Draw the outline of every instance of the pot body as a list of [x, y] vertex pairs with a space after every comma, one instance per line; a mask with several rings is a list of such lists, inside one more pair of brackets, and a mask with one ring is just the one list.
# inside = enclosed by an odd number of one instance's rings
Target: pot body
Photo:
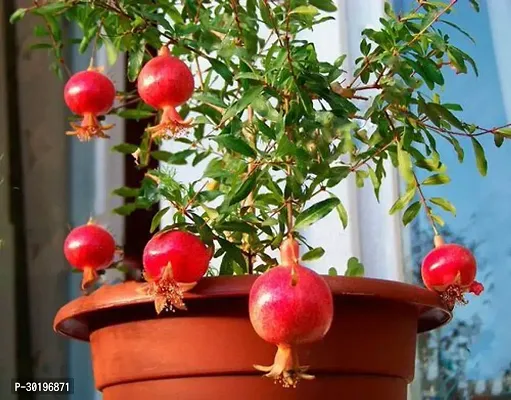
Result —
[[[164, 400], [168, 399], [191, 400], [220, 400], [301, 399], [406, 400], [407, 385], [413, 378], [417, 332], [445, 323], [451, 315], [439, 306], [418, 303], [370, 293], [354, 295], [344, 278], [329, 279], [334, 294], [335, 316], [331, 329], [323, 341], [299, 348], [300, 365], [310, 365], [309, 372], [315, 376], [315, 380], [299, 382], [297, 389], [282, 388], [253, 368], [253, 364], [271, 365], [277, 348], [261, 340], [252, 329], [248, 316], [248, 292], [253, 277], [243, 277], [245, 290], [234, 290], [235, 295], [192, 295], [185, 300], [189, 310], [156, 317], [153, 306], [146, 298], [115, 306], [111, 303], [82, 312], [61, 320], [60, 331], [76, 338], [90, 340], [96, 388], [103, 392], [103, 400]], [[215, 282], [206, 284], [206, 292], [213, 287]], [[410, 287], [417, 291], [424, 296], [423, 289]]]

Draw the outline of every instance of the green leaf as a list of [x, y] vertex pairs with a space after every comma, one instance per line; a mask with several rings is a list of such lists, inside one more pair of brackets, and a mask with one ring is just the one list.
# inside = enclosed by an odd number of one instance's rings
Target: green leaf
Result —
[[442, 174], [434, 174], [425, 179], [421, 184], [424, 185], [440, 185], [449, 183], [451, 180], [448, 175]]
[[416, 217], [419, 212], [421, 208], [421, 202], [417, 201], [415, 202], [409, 206], [403, 214], [402, 221], [405, 226], [409, 224]]
[[302, 255], [301, 259], [303, 260], [301, 261], [309, 261], [316, 260], [320, 258], [325, 254], [325, 250], [323, 248], [319, 247], [311, 250]]
[[211, 93], [196, 93], [194, 96], [195, 99], [201, 102], [208, 103], [215, 106], [223, 108], [227, 108], [227, 106], [222, 99]]
[[210, 63], [214, 71], [217, 72], [230, 86], [233, 82], [233, 75], [230, 69], [227, 65], [220, 61], [216, 59], [212, 58], [207, 58]]
[[47, 3], [43, 5], [40, 5], [32, 10], [32, 13], [39, 15], [47, 15], [51, 14], [55, 16], [55, 15], [61, 11], [70, 7], [70, 4], [67, 2], [56, 1], [56, 2]]
[[315, 7], [311, 5], [302, 5], [304, 6], [300, 6], [291, 11], [290, 14], [298, 14], [313, 15], [317, 15], [318, 13], [318, 9]]
[[330, 168], [329, 173], [329, 178], [326, 185], [328, 187], [333, 187], [337, 185], [338, 184], [349, 175], [351, 171], [349, 167], [342, 166], [338, 166], [336, 167]]
[[120, 111], [116, 114], [120, 117], [126, 119], [133, 119], [138, 120], [148, 118], [155, 116], [155, 113], [150, 111], [139, 109], [127, 109]]
[[440, 226], [444, 226], [445, 224], [444, 220], [440, 217], [436, 215], [431, 215], [432, 218], [435, 223]]
[[230, 118], [231, 118], [244, 110], [262, 93], [263, 87], [261, 86], [256, 86], [246, 91], [239, 100], [229, 107], [224, 114], [220, 123], [221, 124]]
[[342, 202], [338, 202], [340, 203], [336, 206], [336, 210], [338, 214], [342, 224], [342, 225], [345, 230], [348, 224], [348, 214]]
[[482, 176], [486, 176], [488, 167], [488, 164], [486, 159], [484, 150], [481, 144], [473, 137], [471, 137], [471, 139], [476, 159], [476, 165], [479, 172]]
[[214, 138], [216, 139], [213, 139], [227, 149], [243, 155], [249, 157], [254, 158], [258, 155], [251, 146], [246, 142], [242, 139], [231, 135], [221, 135]]
[[397, 155], [398, 161], [399, 171], [401, 175], [406, 182], [410, 184], [414, 182], [415, 178], [414, 179], [413, 168], [410, 154], [402, 148], [402, 144], [403, 143], [399, 142], [397, 148]]
[[202, 161], [207, 158], [210, 154], [207, 150], [206, 152], [198, 153], [197, 153], [192, 162], [192, 166], [196, 166], [197, 165]]
[[337, 270], [334, 267], [330, 267], [328, 271], [328, 275], [331, 276], [338, 276]]
[[253, 72], [242, 72], [233, 77], [237, 80], [242, 79], [246, 79], [259, 81], [263, 79], [260, 75], [256, 74]]
[[446, 108], [443, 106], [439, 104], [433, 103], [429, 103], [426, 107], [433, 109], [436, 113], [442, 117], [453, 126], [463, 131], [465, 130], [463, 123]]
[[[201, 240], [208, 246], [213, 246], [213, 240], [214, 236], [212, 231], [210, 227], [203, 218], [202, 218], [196, 214], [192, 213], [190, 213], [191, 216], [199, 233]], [[174, 214], [177, 215], [181, 215], [179, 214]]]
[[511, 138], [511, 128], [501, 128], [497, 130], [496, 133], [503, 135], [503, 136]]
[[459, 142], [455, 137], [451, 136], [445, 138], [451, 143], [457, 154], [458, 160], [461, 164], [464, 160], [464, 151]]
[[159, 228], [161, 221], [163, 217], [168, 211], [170, 208], [171, 207], [166, 207], [164, 208], [159, 210], [154, 216], [151, 223], [150, 229], [150, 233], [156, 232], [154, 231], [158, 228]]
[[129, 203], [114, 209], [113, 212], [116, 214], [123, 216], [127, 216], [131, 214], [137, 208], [135, 203]]
[[430, 202], [439, 206], [446, 211], [447, 211], [451, 213], [455, 216], [456, 216], [456, 209], [454, 205], [450, 202], [447, 200], [443, 198], [434, 197], [429, 199]]
[[479, 0], [469, 0], [470, 4], [474, 9], [476, 12], [480, 12]]
[[295, 224], [295, 229], [299, 229], [304, 228], [313, 224], [326, 216], [335, 208], [340, 204], [340, 200], [334, 196], [330, 198], [322, 201], [315, 204], [304, 211], [297, 216]]
[[139, 195], [140, 189], [136, 188], [132, 188], [124, 186], [116, 189], [111, 194], [123, 197], [135, 197]]
[[30, 46], [30, 50], [50, 49], [54, 48], [53, 47], [51, 44], [47, 43], [38, 43]]
[[128, 65], [127, 70], [128, 68], [128, 78], [130, 82], [135, 82], [137, 78], [143, 63], [145, 48], [145, 40], [141, 39], [134, 47], [129, 53]]
[[495, 133], [493, 136], [496, 147], [500, 148], [504, 142], [505, 137], [502, 135], [498, 133]]
[[246, 222], [242, 221], [228, 221], [222, 223], [215, 226], [213, 227], [218, 231], [241, 232], [246, 233], [254, 233], [256, 232], [256, 228]]
[[355, 257], [351, 257], [348, 261], [347, 263], [347, 267], [346, 271], [344, 275], [350, 277], [363, 277], [365, 273], [365, 269], [362, 263]]
[[398, 198], [389, 211], [389, 214], [392, 215], [398, 211], [403, 209], [413, 198], [415, 194], [416, 190], [416, 186], [414, 185], [409, 188], [400, 198]]
[[459, 32], [468, 38], [472, 43], [476, 44], [476, 43], [473, 37], [467, 32], [461, 28], [457, 25], [449, 21], [443, 20], [439, 20], [439, 22], [446, 24], [457, 30]]
[[112, 151], [118, 152], [124, 154], [131, 154], [135, 152], [138, 148], [139, 147], [133, 144], [123, 143], [120, 144], [113, 147], [112, 146]]
[[321, 10], [328, 12], [334, 12], [338, 9], [337, 8], [335, 4], [332, 0], [309, 0], [309, 4], [310, 4]]
[[248, 196], [251, 191], [253, 191], [256, 185], [258, 176], [259, 176], [259, 172], [256, 171], [251, 174], [241, 185], [237, 190], [234, 195], [230, 200], [229, 205], [232, 205], [242, 201]]
[[233, 275], [234, 271], [232, 259], [226, 254], [222, 259], [221, 265], [220, 266], [219, 275]]
[[260, 132], [261, 133], [270, 139], [274, 140], [276, 139], [276, 135], [273, 129], [267, 126], [263, 121], [258, 119], [257, 122], [257, 126]]
[[224, 239], [219, 237], [217, 239], [220, 245], [230, 258], [235, 262], [245, 271], [247, 270], [246, 264], [246, 260], [241, 251], [237, 246], [230, 242]]
[[116, 63], [118, 56], [119, 53], [116, 47], [112, 41], [107, 38], [106, 37], [103, 41], [104, 43], [107, 56], [107, 60], [109, 65], [112, 66]]
[[195, 154], [195, 151], [190, 149], [186, 149], [175, 153], [172, 153], [167, 151], [161, 150], [152, 151], [150, 154], [153, 159], [164, 162], [169, 164], [180, 165], [187, 165], [187, 158], [193, 154]]
[[27, 9], [25, 8], [19, 8], [11, 15], [9, 21], [11, 24], [15, 23], [20, 20], [24, 17], [27, 11]]

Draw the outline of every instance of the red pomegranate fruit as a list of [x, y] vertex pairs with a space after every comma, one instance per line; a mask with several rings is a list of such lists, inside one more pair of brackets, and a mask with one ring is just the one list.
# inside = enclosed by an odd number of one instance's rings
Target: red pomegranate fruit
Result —
[[191, 120], [184, 121], [175, 108], [185, 103], [192, 97], [194, 89], [194, 79], [190, 70], [184, 62], [177, 58], [172, 56], [167, 46], [164, 46], [159, 50], [158, 55], [145, 64], [138, 77], [137, 85], [139, 94], [143, 101], [154, 108], [162, 111], [161, 119], [159, 124], [148, 129], [154, 138], [165, 138], [172, 137], [191, 126]]
[[73, 267], [83, 271], [83, 275], [81, 287], [84, 292], [87, 287], [95, 282], [97, 278], [97, 271], [107, 268], [112, 264], [116, 250], [116, 244], [112, 235], [104, 228], [90, 220], [87, 224], [74, 228], [68, 235], [64, 243], [64, 253], [67, 260]]
[[116, 91], [113, 83], [109, 78], [97, 70], [90, 68], [88, 70], [79, 72], [73, 75], [66, 84], [64, 90], [64, 96], [66, 104], [72, 112], [83, 117], [81, 124], [70, 123], [73, 130], [65, 133], [69, 135], [76, 135], [80, 141], [88, 141], [94, 137], [105, 138], [110, 138], [104, 131], [111, 129], [114, 125], [101, 125], [97, 117], [106, 114], [111, 108], [115, 99]]
[[257, 334], [267, 342], [277, 345], [277, 350], [273, 365], [269, 366], [254, 365], [255, 369], [266, 372], [265, 376], [271, 378], [280, 383], [285, 387], [295, 387], [301, 379], [311, 379], [315, 377], [305, 373], [309, 367], [300, 366], [296, 346], [321, 340], [329, 330], [333, 319], [333, 299], [331, 291], [325, 280], [318, 274], [310, 269], [299, 264], [299, 245], [293, 238], [288, 238], [281, 244], [281, 265], [268, 270], [255, 281], [251, 289], [249, 297], [249, 308], [250, 320]]
[[165, 309], [172, 311], [176, 309], [187, 310], [183, 300], [183, 294], [195, 285], [207, 272], [212, 255], [212, 251], [195, 235], [184, 231], [175, 230], [161, 232], [152, 237], [145, 247], [143, 254], [144, 276], [148, 284], [143, 289], [144, 293], [150, 294], [155, 299], [155, 307], [158, 314]]
[[484, 289], [483, 285], [475, 280], [477, 271], [477, 263], [473, 255], [469, 249], [457, 244], [446, 244], [440, 236], [435, 236], [435, 248], [427, 254], [422, 263], [421, 270], [422, 279], [426, 287], [441, 294], [442, 299], [448, 307], [453, 308], [456, 303], [466, 304], [467, 302], [464, 297], [464, 293], [469, 292], [479, 296]]

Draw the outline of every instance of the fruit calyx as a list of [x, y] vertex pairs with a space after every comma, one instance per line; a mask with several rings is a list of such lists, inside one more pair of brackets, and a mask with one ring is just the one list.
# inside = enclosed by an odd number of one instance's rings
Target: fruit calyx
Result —
[[147, 283], [142, 288], [142, 292], [147, 295], [150, 295], [154, 300], [155, 309], [158, 315], [164, 310], [175, 312], [175, 309], [188, 310], [183, 300], [185, 291], [191, 289], [194, 285], [187, 285], [183, 287], [175, 281], [173, 274], [171, 263], [170, 263], [164, 268], [163, 268], [161, 276], [155, 279], [151, 277], [144, 271], [143, 276]]
[[111, 129], [116, 125], [112, 124], [106, 125], [102, 125], [97, 118], [93, 113], [85, 113], [82, 120], [80, 124], [76, 124], [71, 121], [70, 126], [74, 129], [71, 131], [67, 131], [65, 135], [72, 136], [76, 136], [80, 142], [85, 142], [89, 141], [94, 138], [102, 138], [107, 139], [111, 137], [104, 132]]
[[170, 139], [184, 133], [192, 127], [192, 119], [183, 120], [179, 113], [177, 111], [174, 106], [169, 105], [163, 108], [161, 119], [159, 124], [146, 129], [150, 134], [153, 140], [156, 139]]
[[263, 376], [273, 379], [276, 383], [280, 383], [285, 388], [296, 388], [296, 387], [300, 380], [311, 380], [316, 378], [312, 375], [304, 373], [308, 370], [309, 366], [300, 366], [299, 364], [298, 353], [294, 347], [287, 344], [279, 344], [275, 357], [273, 365], [269, 366], [254, 365], [254, 368], [258, 370], [267, 373]]
[[92, 285], [96, 282], [98, 278], [98, 275], [93, 267], [83, 267], [83, 272], [81, 284], [81, 288], [82, 292], [87, 292], [87, 291], [91, 285]]

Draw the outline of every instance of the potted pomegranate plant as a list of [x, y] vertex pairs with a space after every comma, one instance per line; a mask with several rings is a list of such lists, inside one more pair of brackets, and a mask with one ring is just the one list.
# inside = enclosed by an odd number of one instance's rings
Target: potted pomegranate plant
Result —
[[[107, 230], [92, 221], [71, 231], [63, 248], [70, 264], [83, 272], [83, 295], [62, 307], [55, 319], [55, 331], [76, 339], [90, 341], [96, 386], [106, 399], [263, 399], [329, 398], [405, 400], [407, 384], [413, 379], [416, 335], [448, 323], [454, 305], [466, 302], [465, 294], [482, 292], [482, 285], [476, 281], [476, 261], [468, 249], [453, 243], [444, 243], [440, 230], [443, 223], [435, 209], [454, 210], [447, 199], [426, 197], [425, 186], [449, 183], [435, 142], [446, 140], [463, 160], [462, 140], [472, 144], [480, 173], [485, 176], [487, 164], [479, 136], [492, 134], [498, 147], [511, 135], [507, 126], [485, 130], [455, 116], [462, 106], [442, 102], [437, 90], [443, 83], [446, 68], [461, 74], [477, 67], [469, 55], [452, 44], [439, 26], [458, 28], [447, 19], [457, 2], [418, 2], [408, 15], [396, 15], [387, 3], [381, 28], [364, 30], [353, 76], [348, 77], [342, 68], [344, 56], [331, 63], [318, 60], [313, 44], [297, 35], [333, 18], [336, 7], [332, 0], [288, 0], [283, 2], [220, 0], [176, 2], [128, 0], [41, 0], [11, 16], [14, 23], [28, 13], [42, 17], [45, 41], [56, 57], [55, 71], [66, 80], [64, 102], [77, 117], [67, 134], [81, 141], [108, 139], [108, 128], [101, 120], [105, 113], [149, 121], [138, 146], [123, 144], [113, 149], [131, 155], [146, 175], [137, 188], [120, 187], [115, 193], [126, 198], [125, 206], [113, 211], [122, 215], [165, 201], [169, 204], [153, 217], [154, 234], [143, 254], [143, 279], [94, 288], [98, 272], [115, 265], [116, 243]], [[389, 212], [401, 213], [405, 226], [423, 211], [431, 223], [433, 248], [423, 261], [422, 274], [427, 289], [403, 283], [363, 278], [363, 266], [353, 258], [344, 276], [321, 276], [301, 264], [302, 260], [320, 259], [325, 250], [311, 247], [303, 230], [335, 211], [345, 228], [349, 220], [345, 208], [330, 190], [353, 173], [359, 186], [369, 179], [378, 197], [388, 159], [399, 171], [406, 188]], [[92, 59], [90, 68], [66, 77], [58, 20], [67, 20], [81, 27], [80, 51], [105, 46], [110, 54], [128, 53], [126, 76], [138, 86], [136, 92], [116, 93], [121, 105], [114, 107], [116, 87]], [[166, 165], [190, 163], [204, 171], [201, 179], [186, 185]], [[175, 153], [158, 149], [164, 139], [186, 148]], [[172, 212], [172, 224], [159, 228], [164, 214]], [[149, 168], [151, 159], [163, 162], [160, 168]], [[418, 179], [417, 170], [428, 173], [426, 179]], [[218, 271], [210, 268], [218, 260]]]

